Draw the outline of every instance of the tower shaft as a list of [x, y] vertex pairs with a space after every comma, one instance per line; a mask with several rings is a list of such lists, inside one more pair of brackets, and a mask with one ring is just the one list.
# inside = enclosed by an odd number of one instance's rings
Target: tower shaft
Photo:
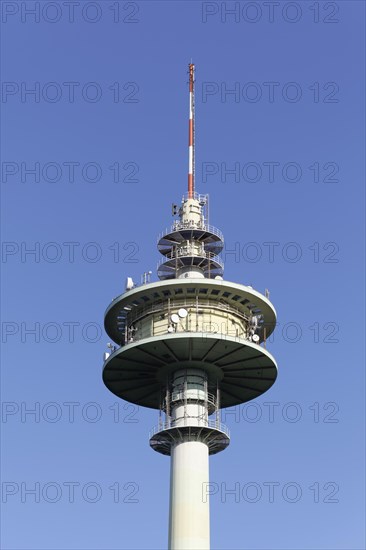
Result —
[[[207, 486], [209, 475], [209, 451], [208, 446], [197, 430], [198, 426], [207, 427], [209, 409], [208, 405], [207, 376], [203, 370], [189, 368], [176, 371], [173, 375], [171, 387], [170, 401], [171, 407], [171, 426], [177, 428], [171, 448], [170, 510], [168, 549], [173, 550], [209, 550], [210, 546], [209, 513], [209, 503], [202, 500], [202, 489]], [[195, 432], [193, 436], [191, 430]]]
[[[228, 435], [222, 432], [217, 406], [218, 397], [209, 392], [210, 385], [207, 372], [188, 363], [188, 367], [175, 369], [168, 380], [164, 408], [168, 420], [154, 435], [151, 441], [153, 448], [171, 456], [170, 501], [169, 537], [168, 550], [210, 550], [209, 502], [207, 498], [203, 498], [209, 479], [209, 454], [223, 450], [229, 443]], [[209, 415], [216, 411], [216, 421], [209, 421]]]
[[173, 445], [171, 453], [170, 505], [169, 530], [169, 539], [168, 546], [169, 550], [209, 550], [210, 546], [209, 500], [203, 498], [203, 491], [209, 480], [209, 457], [208, 446], [200, 441], [185, 441]]

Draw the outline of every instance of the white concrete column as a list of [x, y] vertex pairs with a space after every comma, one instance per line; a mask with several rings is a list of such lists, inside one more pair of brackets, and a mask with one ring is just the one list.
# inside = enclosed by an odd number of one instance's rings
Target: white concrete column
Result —
[[197, 441], [187, 441], [173, 445], [171, 452], [170, 510], [169, 529], [169, 550], [209, 550], [210, 542], [209, 502], [207, 497], [203, 498], [203, 492], [209, 480], [209, 461], [208, 446], [204, 443]]

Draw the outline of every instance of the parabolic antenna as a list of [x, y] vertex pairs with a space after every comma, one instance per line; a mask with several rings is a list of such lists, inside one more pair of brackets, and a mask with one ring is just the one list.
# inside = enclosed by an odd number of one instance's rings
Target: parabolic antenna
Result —
[[183, 308], [180, 308], [178, 311], [178, 316], [183, 319], [184, 318], [186, 318], [188, 314], [187, 310]]

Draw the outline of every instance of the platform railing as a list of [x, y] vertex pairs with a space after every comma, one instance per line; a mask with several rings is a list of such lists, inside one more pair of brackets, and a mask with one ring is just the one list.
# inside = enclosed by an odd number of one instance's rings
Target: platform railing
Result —
[[[206, 398], [202, 396], [203, 389], [196, 389], [190, 388], [187, 395], [184, 387], [179, 389], [171, 392], [170, 397], [169, 403], [169, 407], [174, 406], [177, 402], [186, 400], [190, 402], [194, 401], [195, 403], [204, 404], [208, 404], [209, 408], [215, 410], [217, 405], [217, 401], [215, 395], [209, 392], [207, 394]], [[166, 401], [164, 404], [164, 410], [167, 411]]]
[[166, 264], [170, 260], [177, 260], [177, 261], [181, 258], [194, 257], [206, 259], [210, 260], [218, 264], [222, 268], [224, 268], [224, 263], [220, 256], [216, 255], [212, 252], [204, 251], [198, 253], [192, 246], [192, 250], [178, 248], [172, 251], [166, 255], [158, 262], [157, 266], [158, 270], [162, 265]]
[[196, 192], [194, 192], [192, 197], [190, 197], [190, 195], [187, 191], [182, 197], [182, 202], [184, 202], [191, 198], [200, 202], [202, 206], [203, 205], [207, 203], [208, 197], [208, 195], [206, 194], [200, 194]]
[[224, 241], [224, 236], [222, 232], [217, 228], [211, 225], [198, 222], [183, 222], [176, 220], [171, 226], [167, 228], [159, 234], [157, 241], [159, 243], [161, 239], [168, 235], [177, 231], [190, 229], [194, 230], [195, 229], [206, 231], [213, 234], [218, 237], [222, 241]]
[[[183, 427], [206, 428], [210, 428], [218, 430], [226, 435], [230, 438], [230, 431], [228, 427], [220, 421], [214, 420], [207, 420], [201, 422], [203, 423], [197, 426], [192, 424], [192, 426], [188, 425]], [[150, 430], [149, 437], [150, 438], [162, 431], [174, 428], [181, 429], [181, 426], [174, 426], [173, 420], [169, 420], [160, 423], [159, 425], [155, 426]]]

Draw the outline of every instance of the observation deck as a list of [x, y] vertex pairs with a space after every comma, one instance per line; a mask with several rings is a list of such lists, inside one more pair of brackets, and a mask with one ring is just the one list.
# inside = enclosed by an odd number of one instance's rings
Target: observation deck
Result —
[[[276, 379], [277, 369], [275, 360], [264, 347], [266, 339], [273, 331], [276, 320], [276, 313], [270, 301], [262, 294], [244, 285], [220, 280], [200, 279], [176, 279], [146, 284], [126, 292], [112, 302], [105, 314], [105, 329], [109, 336], [120, 346], [106, 359], [103, 375], [104, 384], [116, 395], [128, 401], [152, 408], [161, 409], [164, 398], [167, 381], [175, 371], [192, 366], [204, 370], [208, 376], [209, 391], [215, 394], [218, 383], [220, 388], [220, 408], [236, 405], [257, 397], [269, 389]], [[256, 330], [258, 341], [254, 343], [250, 322], [254, 315], [259, 320]], [[171, 317], [184, 309], [188, 314], [174, 324]]]

